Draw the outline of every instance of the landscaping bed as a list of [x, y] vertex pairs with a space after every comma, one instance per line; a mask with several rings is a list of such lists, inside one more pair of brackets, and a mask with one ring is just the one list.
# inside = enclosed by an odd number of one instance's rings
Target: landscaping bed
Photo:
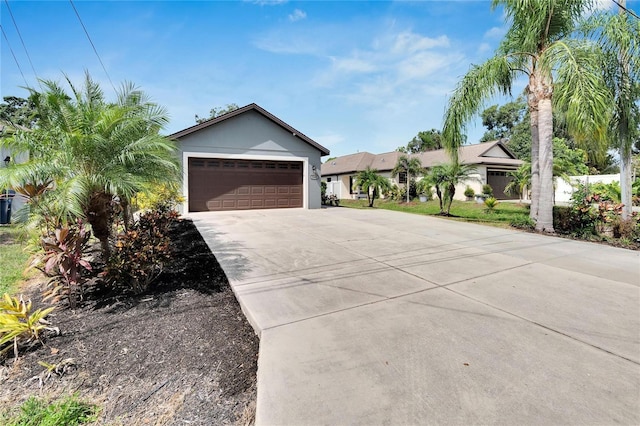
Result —
[[[15, 407], [32, 395], [52, 399], [75, 393], [82, 399], [100, 406], [99, 424], [128, 425], [181, 425], [246, 424], [251, 422], [255, 408], [258, 339], [242, 313], [224, 273], [191, 221], [179, 220], [171, 229], [172, 259], [152, 289], [138, 296], [91, 294], [74, 310], [60, 307], [48, 319], [60, 329], [61, 335], [47, 337], [44, 345], [23, 355], [14, 363], [11, 357], [0, 368], [0, 411]], [[40, 298], [40, 286], [32, 285], [22, 290], [36, 301]]]

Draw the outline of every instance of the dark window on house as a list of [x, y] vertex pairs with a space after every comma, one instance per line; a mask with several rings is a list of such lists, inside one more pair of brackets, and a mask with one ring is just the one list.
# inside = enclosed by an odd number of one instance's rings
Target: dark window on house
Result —
[[354, 187], [353, 189], [354, 183], [354, 176], [350, 176], [349, 179], [349, 192], [350, 194], [354, 194]]
[[404, 172], [402, 172], [398, 174], [398, 179], [400, 184], [406, 184], [407, 180], [407, 174]]
[[329, 176], [327, 179], [327, 182], [331, 182], [332, 180], [331, 176], [330, 178]]

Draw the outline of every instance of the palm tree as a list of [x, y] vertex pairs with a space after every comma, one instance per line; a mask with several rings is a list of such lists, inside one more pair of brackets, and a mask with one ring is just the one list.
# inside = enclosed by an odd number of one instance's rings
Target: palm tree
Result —
[[518, 197], [520, 202], [522, 201], [524, 192], [526, 188], [530, 186], [531, 182], [531, 163], [524, 163], [517, 169], [509, 172], [506, 174], [512, 178], [510, 182], [506, 186], [504, 190], [505, 193], [513, 194], [515, 193]]
[[439, 201], [440, 214], [444, 214], [444, 199], [443, 195], [444, 185], [446, 181], [446, 169], [444, 165], [436, 165], [428, 169], [425, 178], [434, 188]]
[[416, 176], [422, 171], [422, 167], [420, 159], [416, 157], [412, 157], [405, 155], [401, 155], [391, 173], [392, 177], [396, 177], [401, 173], [406, 173], [406, 183], [407, 203], [409, 202], [410, 176], [412, 175]]
[[444, 188], [444, 198], [446, 210], [446, 215], [449, 216], [451, 207], [456, 190], [457, 185], [463, 182], [471, 180], [479, 180], [471, 175], [476, 173], [476, 169], [473, 165], [461, 163], [451, 163], [442, 166], [442, 173]]
[[453, 161], [457, 160], [458, 150], [464, 140], [463, 133], [469, 120], [481, 109], [486, 101], [497, 94], [510, 94], [513, 81], [521, 76], [529, 78], [526, 92], [531, 125], [532, 141], [532, 196], [531, 215], [538, 231], [553, 232], [553, 159], [552, 146], [553, 130], [552, 101], [558, 106], [566, 109], [567, 125], [576, 138], [588, 136], [602, 141], [609, 115], [605, 112], [608, 98], [598, 65], [595, 61], [595, 50], [592, 44], [582, 41], [567, 39], [575, 29], [577, 21], [593, 2], [589, 0], [493, 0], [493, 8], [502, 5], [510, 26], [495, 55], [481, 65], [472, 67], [455, 89], [445, 113], [443, 133], [445, 145]]
[[115, 104], [107, 102], [99, 86], [87, 74], [82, 89], [77, 88], [66, 78], [71, 91], [69, 95], [61, 86], [51, 81], [42, 81], [44, 92], [32, 92], [39, 118], [38, 127], [31, 131], [19, 131], [11, 138], [3, 139], [0, 143], [17, 152], [29, 152], [29, 161], [4, 169], [0, 177], [0, 186], [9, 185], [32, 196], [31, 203], [40, 205], [32, 214], [45, 214], [44, 224], [54, 226], [73, 218], [81, 218], [88, 221], [96, 238], [100, 240], [104, 261], [110, 256], [110, 241], [116, 221], [122, 211], [126, 212], [130, 201], [137, 193], [148, 191], [152, 185], [165, 182], [177, 182], [179, 178], [175, 144], [158, 133], [168, 121], [166, 111], [152, 102], [131, 84], [123, 84]]
[[619, 14], [608, 14], [604, 13], [593, 15], [585, 24], [586, 33], [596, 38], [601, 46], [605, 63], [605, 80], [613, 98], [613, 117], [610, 136], [612, 144], [620, 153], [620, 167], [623, 210], [621, 215], [626, 220], [632, 213], [632, 148], [634, 139], [638, 137], [640, 132], [640, 110], [637, 105], [640, 100], [640, 60], [640, 20], [629, 18], [625, 10], [626, 0], [619, 0]]
[[375, 199], [384, 191], [390, 189], [391, 185], [388, 179], [378, 174], [376, 169], [372, 169], [368, 165], [366, 169], [358, 173], [355, 180], [354, 185], [360, 188], [367, 193], [369, 207], [373, 207]]

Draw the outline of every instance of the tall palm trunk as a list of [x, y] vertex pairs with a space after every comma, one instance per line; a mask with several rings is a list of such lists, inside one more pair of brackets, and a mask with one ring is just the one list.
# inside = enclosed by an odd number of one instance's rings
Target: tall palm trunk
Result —
[[539, 98], [538, 109], [539, 155], [540, 190], [537, 221], [536, 220], [536, 231], [553, 233], [553, 198], [554, 194], [553, 175], [553, 121], [551, 95], [551, 90], [549, 85], [541, 84], [541, 88], [545, 96]]
[[[629, 121], [627, 105], [631, 104], [630, 99], [631, 87], [629, 76], [630, 66], [626, 59], [628, 52], [621, 49], [618, 56], [621, 66], [621, 88], [618, 101], [619, 103], [618, 109], [620, 113], [618, 128], [618, 132], [621, 162], [620, 163], [620, 171], [621, 201], [624, 205], [621, 214], [623, 219], [628, 219], [632, 213], [632, 182], [631, 178], [632, 170], [632, 152], [631, 147], [632, 143], [629, 130]], [[619, 14], [627, 19], [625, 10], [626, 6], [626, 0], [620, 0], [619, 5]]]
[[530, 218], [537, 223], [538, 217], [540, 190], [540, 174], [539, 151], [539, 138], [538, 115], [538, 103], [535, 92], [535, 78], [532, 72], [529, 78], [528, 95], [528, 105], [530, 116], [531, 140], [531, 193]]

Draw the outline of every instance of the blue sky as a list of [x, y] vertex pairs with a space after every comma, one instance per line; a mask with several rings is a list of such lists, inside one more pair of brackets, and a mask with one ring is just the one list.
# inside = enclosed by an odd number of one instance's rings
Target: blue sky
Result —
[[[232, 103], [242, 106], [254, 102], [331, 150], [332, 157], [362, 151], [382, 153], [406, 144], [418, 131], [441, 127], [447, 97], [472, 63], [480, 63], [492, 54], [505, 31], [501, 11], [491, 11], [490, 1], [343, 1], [85, 1], [73, 1], [115, 86], [130, 80], [169, 110], [171, 121], [165, 132], [172, 133], [195, 124], [194, 115], [207, 116], [210, 109]], [[36, 77], [61, 81], [65, 72], [73, 81], [80, 82], [85, 69], [100, 83], [108, 98], [114, 98], [113, 90], [69, 1], [8, 1], [33, 66], [33, 70], [5, 2], [0, 3], [2, 27], [9, 41], [2, 37], [0, 96], [26, 96], [25, 83], [37, 87]], [[479, 121], [469, 129], [468, 142], [476, 143], [484, 131]], [[627, 6], [634, 8], [637, 2], [631, 0]], [[24, 74], [23, 79], [11, 50]]]

